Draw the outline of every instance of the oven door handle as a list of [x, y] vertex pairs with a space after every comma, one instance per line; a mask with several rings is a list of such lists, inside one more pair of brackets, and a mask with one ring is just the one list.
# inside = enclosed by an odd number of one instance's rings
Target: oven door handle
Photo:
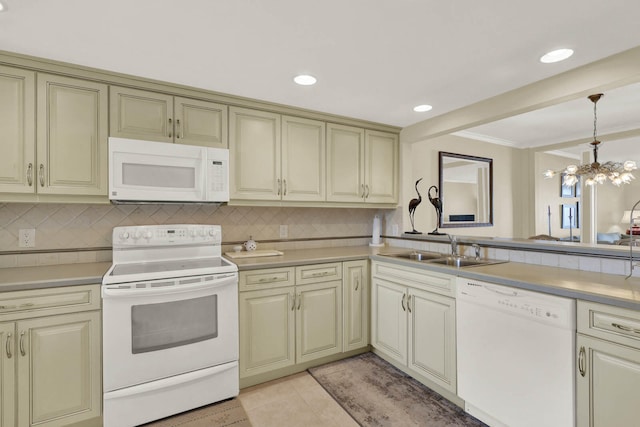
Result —
[[122, 298], [144, 296], [165, 295], [182, 293], [202, 290], [219, 288], [237, 283], [237, 276], [236, 273], [222, 276], [213, 280], [188, 284], [180, 284], [181, 281], [189, 281], [188, 277], [180, 279], [172, 279], [175, 284], [155, 287], [133, 288], [120, 288], [118, 284], [108, 285], [103, 285], [102, 290], [102, 294], [103, 298]]
[[231, 369], [237, 368], [239, 362], [232, 362], [187, 373], [163, 379], [108, 392], [104, 394], [105, 400], [113, 399], [117, 399], [140, 395], [153, 392], [160, 389], [169, 389], [180, 385], [186, 383], [197, 381], [204, 377], [216, 375]]

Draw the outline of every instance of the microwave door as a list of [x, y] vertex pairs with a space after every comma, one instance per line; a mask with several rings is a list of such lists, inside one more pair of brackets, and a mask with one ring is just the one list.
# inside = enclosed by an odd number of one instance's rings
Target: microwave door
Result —
[[110, 193], [110, 198], [119, 200], [162, 201], [191, 201], [195, 202], [205, 200], [204, 175], [204, 163], [201, 155], [180, 157], [157, 154], [116, 153], [112, 157], [113, 184]]

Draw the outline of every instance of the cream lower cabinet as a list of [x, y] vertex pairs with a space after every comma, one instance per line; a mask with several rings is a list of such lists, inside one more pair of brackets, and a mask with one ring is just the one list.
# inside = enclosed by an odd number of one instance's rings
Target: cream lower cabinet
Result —
[[331, 263], [306, 266], [244, 271], [240, 271], [240, 377], [244, 378], [309, 361], [342, 352], [342, 263]]
[[376, 351], [406, 368], [418, 378], [424, 378], [437, 384], [452, 393], [456, 393], [455, 307], [455, 277], [390, 263], [372, 262], [372, 311], [371, 318], [372, 344]]
[[369, 344], [369, 308], [370, 304], [369, 291], [369, 260], [343, 261], [343, 351], [355, 350], [360, 348], [365, 347]]
[[2, 335], [2, 369], [1, 412], [2, 426], [35, 426], [98, 425], [100, 421], [102, 392], [101, 381], [101, 322], [99, 285], [92, 285], [29, 291], [9, 292], [0, 294], [0, 331]]
[[110, 89], [110, 136], [137, 139], [220, 148], [228, 148], [227, 115], [227, 106], [207, 101], [193, 99], [136, 89], [113, 86]]
[[637, 402], [640, 391], [640, 315], [638, 311], [622, 309], [606, 305], [582, 301], [578, 301], [577, 370], [576, 376], [577, 386], [577, 425], [587, 427], [624, 427], [637, 425], [640, 418], [640, 407]]

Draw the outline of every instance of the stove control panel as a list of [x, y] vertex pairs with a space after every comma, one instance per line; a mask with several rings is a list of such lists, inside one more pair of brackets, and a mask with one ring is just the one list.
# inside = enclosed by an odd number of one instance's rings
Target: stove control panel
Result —
[[161, 225], [131, 226], [115, 227], [113, 230], [113, 247], [124, 246], [163, 246], [189, 244], [205, 244], [220, 245], [222, 240], [221, 226], [216, 225], [179, 224], [181, 225]]

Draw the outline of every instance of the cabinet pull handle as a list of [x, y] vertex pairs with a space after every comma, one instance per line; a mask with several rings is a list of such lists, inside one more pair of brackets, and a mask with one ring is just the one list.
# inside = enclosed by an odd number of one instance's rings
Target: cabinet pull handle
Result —
[[358, 277], [357, 276], [356, 281], [355, 291], [359, 291], [358, 290], [360, 283], [360, 278]]
[[627, 332], [631, 332], [635, 334], [640, 334], [640, 329], [638, 329], [626, 326], [616, 323], [611, 323], [612, 326], [623, 331]]
[[283, 195], [286, 196], [287, 194], [287, 184], [286, 179], [283, 179]]
[[364, 184], [361, 184], [362, 193], [361, 196], [363, 199], [365, 196], [365, 188]]
[[176, 138], [181, 138], [181, 134], [180, 121], [179, 119], [176, 119], [176, 130], [175, 135], [176, 133]]
[[15, 305], [0, 305], [0, 310], [6, 310], [15, 309], [18, 307]]
[[41, 187], [44, 187], [44, 165], [42, 164], [40, 164], [39, 169], [39, 179]]
[[296, 295], [294, 294], [289, 294], [292, 299], [293, 303], [292, 304], [291, 311], [294, 311], [296, 306]]
[[9, 359], [12, 358], [11, 344], [12, 338], [12, 334], [10, 333], [8, 333], [6, 343], [6, 352], [7, 356]]
[[324, 271], [322, 272], [318, 272], [312, 273], [312, 277], [317, 277], [326, 276], [330, 273], [328, 271]]
[[173, 126], [172, 124], [172, 120], [170, 117], [168, 120], [169, 125], [168, 128], [168, 137], [171, 138], [172, 136], [172, 130]]
[[278, 277], [276, 276], [272, 276], [274, 277], [266, 278], [260, 278], [258, 281], [258, 282], [263, 283], [270, 282], [274, 282], [278, 280]]
[[24, 346], [24, 339], [25, 331], [22, 331], [20, 334], [20, 344], [19, 342], [20, 352], [23, 357], [24, 355], [25, 357], [26, 353]]
[[33, 184], [33, 164], [29, 162], [26, 174], [28, 185], [30, 188]]
[[409, 313], [412, 313], [411, 306], [411, 300], [412, 296], [410, 294], [407, 298], [407, 309]]
[[401, 301], [401, 304], [404, 312], [405, 310], [406, 312], [405, 303], [406, 293], [405, 295], [404, 293]]
[[585, 377], [586, 373], [586, 353], [585, 348], [586, 347], [582, 346], [580, 348], [578, 362], [578, 368], [580, 373], [582, 377]]
[[281, 180], [279, 177], [277, 180], [278, 189], [277, 190], [277, 195], [280, 196], [281, 194]]
[[367, 185], [365, 185], [366, 191], [365, 199], [369, 197], [369, 186]]
[[300, 310], [301, 306], [302, 296], [301, 298], [301, 293], [298, 293], [297, 300], [298, 298], [297, 309]]

